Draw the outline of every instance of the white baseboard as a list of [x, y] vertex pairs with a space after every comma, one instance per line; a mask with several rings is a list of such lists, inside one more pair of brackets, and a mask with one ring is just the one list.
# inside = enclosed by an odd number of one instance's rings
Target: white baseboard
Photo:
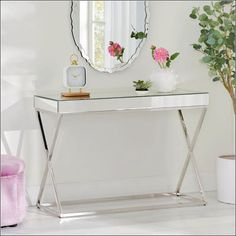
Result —
[[[116, 196], [138, 194], [152, 193], [163, 192], [174, 192], [177, 180], [171, 181], [167, 184], [164, 178], [156, 177], [146, 177], [144, 178], [136, 178], [124, 180], [106, 181], [98, 181], [90, 183], [83, 183], [79, 182], [75, 183], [61, 183], [57, 184], [58, 191], [62, 200], [75, 200], [101, 197]], [[198, 192], [198, 186], [194, 176], [188, 175], [183, 184], [182, 191], [185, 192]], [[208, 174], [201, 174], [203, 184], [205, 191], [215, 191], [215, 176], [211, 176]], [[37, 200], [37, 195], [39, 190], [39, 186], [29, 186], [27, 189], [31, 203], [29, 204], [35, 205]], [[50, 185], [46, 185], [44, 197], [45, 201], [52, 201], [53, 195], [52, 188], [50, 188]]]

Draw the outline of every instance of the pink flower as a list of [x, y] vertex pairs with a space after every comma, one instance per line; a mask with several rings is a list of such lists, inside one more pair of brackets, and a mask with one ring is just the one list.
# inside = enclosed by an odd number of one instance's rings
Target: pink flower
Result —
[[123, 51], [122, 53], [122, 47], [117, 43], [113, 43], [111, 40], [110, 42], [110, 46], [109, 44], [108, 50], [111, 56], [115, 57], [116, 56], [122, 55]]
[[121, 46], [117, 43], [114, 44], [114, 48], [115, 50], [117, 55], [121, 55], [122, 54], [122, 50]]
[[108, 50], [109, 54], [113, 57], [117, 57], [117, 61], [118, 60], [121, 62], [123, 62], [123, 54], [125, 49], [120, 46], [120, 44], [112, 42], [111, 40], [109, 43]]
[[113, 46], [109, 46], [108, 49], [110, 55], [114, 57], [115, 55], [115, 51]]
[[169, 52], [164, 48], [156, 48], [154, 51], [153, 56], [156, 62], [163, 63], [165, 63], [169, 57]]

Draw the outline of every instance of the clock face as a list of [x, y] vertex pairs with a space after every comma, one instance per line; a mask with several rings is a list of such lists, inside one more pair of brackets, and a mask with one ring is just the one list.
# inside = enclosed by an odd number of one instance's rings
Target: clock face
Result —
[[86, 72], [84, 67], [78, 66], [71, 66], [66, 69], [65, 82], [65, 86], [71, 88], [80, 88], [85, 86], [86, 82]]

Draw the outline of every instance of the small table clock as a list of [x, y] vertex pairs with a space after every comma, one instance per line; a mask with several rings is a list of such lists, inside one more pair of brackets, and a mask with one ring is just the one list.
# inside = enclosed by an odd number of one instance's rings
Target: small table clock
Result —
[[[78, 56], [73, 54], [70, 59], [71, 59], [71, 65], [64, 69], [64, 76], [63, 83], [64, 81], [64, 86], [68, 88], [69, 90], [70, 91], [61, 93], [62, 96], [67, 97], [82, 97], [89, 96], [89, 93], [87, 92], [83, 92], [82, 89], [86, 84], [86, 71], [85, 67], [81, 66], [78, 66]], [[72, 90], [73, 88], [78, 89], [80, 89], [80, 91], [76, 92], [72, 92]]]

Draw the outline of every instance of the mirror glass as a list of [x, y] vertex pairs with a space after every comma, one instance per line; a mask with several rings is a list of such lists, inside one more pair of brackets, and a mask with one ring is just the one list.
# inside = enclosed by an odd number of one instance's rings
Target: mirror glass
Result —
[[128, 67], [137, 56], [148, 35], [148, 20], [149, 16], [148, 7], [148, 2], [144, 1], [72, 1], [71, 10], [71, 25], [72, 35], [75, 43], [82, 55], [92, 67], [99, 71], [107, 72], [111, 73]]

